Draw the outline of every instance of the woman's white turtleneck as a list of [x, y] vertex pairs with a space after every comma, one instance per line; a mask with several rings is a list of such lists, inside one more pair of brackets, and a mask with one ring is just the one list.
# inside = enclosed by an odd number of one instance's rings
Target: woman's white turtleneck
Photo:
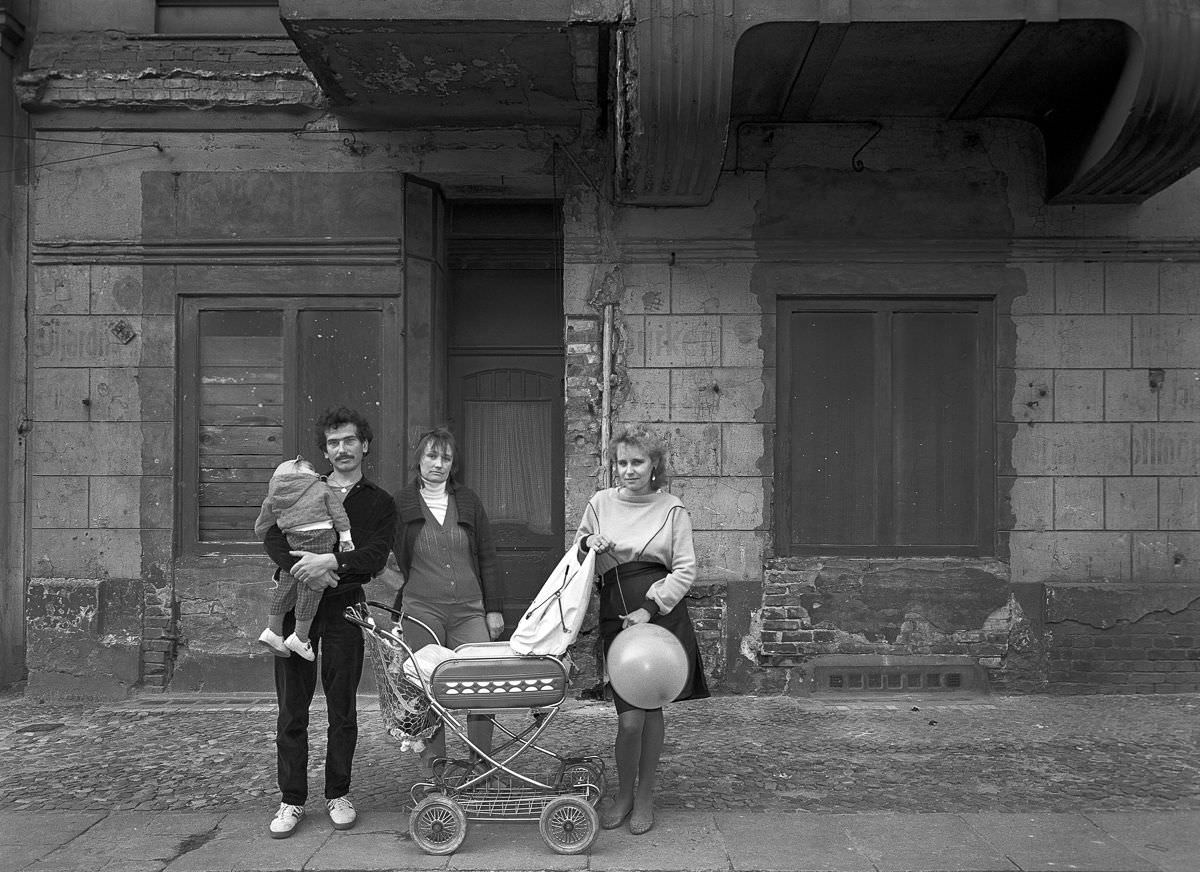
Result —
[[432, 483], [423, 479], [420, 494], [423, 500], [440, 525], [444, 523], [448, 508], [448, 495], [446, 487], [446, 482]]

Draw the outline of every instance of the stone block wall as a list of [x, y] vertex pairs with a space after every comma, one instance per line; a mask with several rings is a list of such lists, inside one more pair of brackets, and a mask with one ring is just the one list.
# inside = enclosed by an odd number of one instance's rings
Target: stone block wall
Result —
[[[29, 455], [30, 564], [35, 579], [67, 578], [97, 591], [126, 590], [129, 596], [96, 596], [97, 619], [102, 626], [126, 625], [126, 633], [106, 632], [97, 645], [109, 655], [92, 658], [88, 667], [95, 683], [131, 687], [141, 681], [160, 689], [166, 685], [173, 646], [169, 573], [173, 527], [173, 390], [174, 342], [172, 316], [143, 298], [143, 267], [72, 261], [38, 262], [32, 276], [30, 420], [33, 434]], [[28, 645], [29, 670], [37, 677], [63, 673], [63, 662], [49, 626], [46, 633], [32, 633]], [[146, 648], [155, 661], [144, 677], [126, 665], [126, 659], [137, 665], [143, 642], [142, 614], [148, 608], [160, 625], [146, 628]], [[62, 585], [41, 586], [48, 593]]]
[[642, 424], [658, 434], [668, 448], [669, 490], [684, 502], [692, 518], [698, 563], [698, 584], [689, 598], [711, 683], [727, 683], [741, 635], [732, 611], [761, 578], [764, 516], [769, 476], [768, 427], [762, 422], [762, 408], [771, 401], [769, 372], [763, 359], [771, 347], [761, 332], [762, 313], [749, 289], [750, 265], [708, 262], [674, 266], [665, 252], [661, 263], [598, 262], [587, 246], [589, 218], [606, 207], [584, 196], [573, 226], [568, 222], [565, 279], [567, 354], [567, 529], [572, 534], [588, 498], [601, 485], [604, 460], [600, 456], [600, 418], [603, 405], [601, 370], [604, 306], [613, 306], [612, 430], [615, 434], [626, 424]]
[[1001, 424], [1002, 529], [1011, 529], [1010, 552], [1014, 580], [1073, 581], [1100, 579], [1154, 583], [1200, 580], [1200, 312], [1200, 264], [1119, 262], [1035, 264], [1026, 268], [1031, 288], [1022, 311], [1012, 313], [1015, 344], [1001, 348], [1000, 395], [1013, 397]]
[[1045, 583], [1046, 683], [1060, 691], [1172, 692], [1197, 688], [1196, 612], [1193, 604], [1200, 593], [1200, 302], [1200, 264], [1105, 260], [1026, 265], [1031, 291], [1011, 315], [1016, 337], [1000, 370], [1001, 395], [1010, 394], [1013, 402], [1001, 425], [1001, 526], [1010, 529], [1009, 552], [1013, 580]]

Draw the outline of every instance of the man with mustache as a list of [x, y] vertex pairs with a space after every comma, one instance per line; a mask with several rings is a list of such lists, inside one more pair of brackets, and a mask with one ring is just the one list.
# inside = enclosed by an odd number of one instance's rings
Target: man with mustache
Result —
[[[318, 448], [333, 467], [326, 482], [340, 500], [350, 522], [355, 550], [323, 554], [291, 550], [279, 526], [272, 526], [265, 535], [264, 547], [275, 564], [312, 590], [324, 590], [309, 632], [311, 647], [320, 654], [320, 674], [328, 711], [328, 730], [324, 777], [324, 797], [333, 826], [339, 830], [352, 828], [357, 816], [349, 795], [352, 764], [357, 738], [356, 695], [364, 664], [364, 644], [360, 629], [343, 617], [346, 606], [366, 600], [362, 587], [384, 568], [390, 549], [396, 514], [394, 501], [388, 492], [364, 477], [362, 466], [373, 436], [369, 422], [355, 410], [339, 407], [328, 410], [314, 422]], [[309, 709], [315, 692], [318, 663], [300, 657], [274, 658], [274, 674], [279, 710], [276, 736], [278, 781], [282, 801], [269, 827], [272, 838], [288, 838], [306, 813]], [[284, 633], [291, 633], [296, 618], [291, 611], [284, 618]]]

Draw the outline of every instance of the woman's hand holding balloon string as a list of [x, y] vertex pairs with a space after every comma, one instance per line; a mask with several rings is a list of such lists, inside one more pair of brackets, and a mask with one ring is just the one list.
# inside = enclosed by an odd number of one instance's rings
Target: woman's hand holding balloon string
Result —
[[623, 629], [640, 624], [646, 623], [651, 620], [651, 616], [647, 610], [643, 608], [639, 608], [626, 615], [621, 615]]

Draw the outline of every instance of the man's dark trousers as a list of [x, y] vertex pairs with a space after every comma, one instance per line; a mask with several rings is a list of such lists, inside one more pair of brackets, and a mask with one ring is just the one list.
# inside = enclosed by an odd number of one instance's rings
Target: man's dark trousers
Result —
[[[364, 643], [360, 628], [344, 619], [345, 606], [364, 601], [365, 597], [361, 587], [339, 594], [334, 588], [324, 594], [310, 630], [310, 639], [314, 652], [318, 650], [322, 685], [327, 702], [328, 726], [324, 795], [327, 800], [344, 796], [349, 792], [352, 763], [357, 741], [357, 719], [356, 696], [364, 663]], [[307, 802], [307, 782], [309, 709], [316, 689], [317, 663], [294, 654], [286, 658], [275, 658], [275, 680], [279, 710], [276, 737], [278, 780], [282, 802], [302, 806]], [[283, 635], [288, 636], [294, 629], [294, 612], [285, 615]]]

